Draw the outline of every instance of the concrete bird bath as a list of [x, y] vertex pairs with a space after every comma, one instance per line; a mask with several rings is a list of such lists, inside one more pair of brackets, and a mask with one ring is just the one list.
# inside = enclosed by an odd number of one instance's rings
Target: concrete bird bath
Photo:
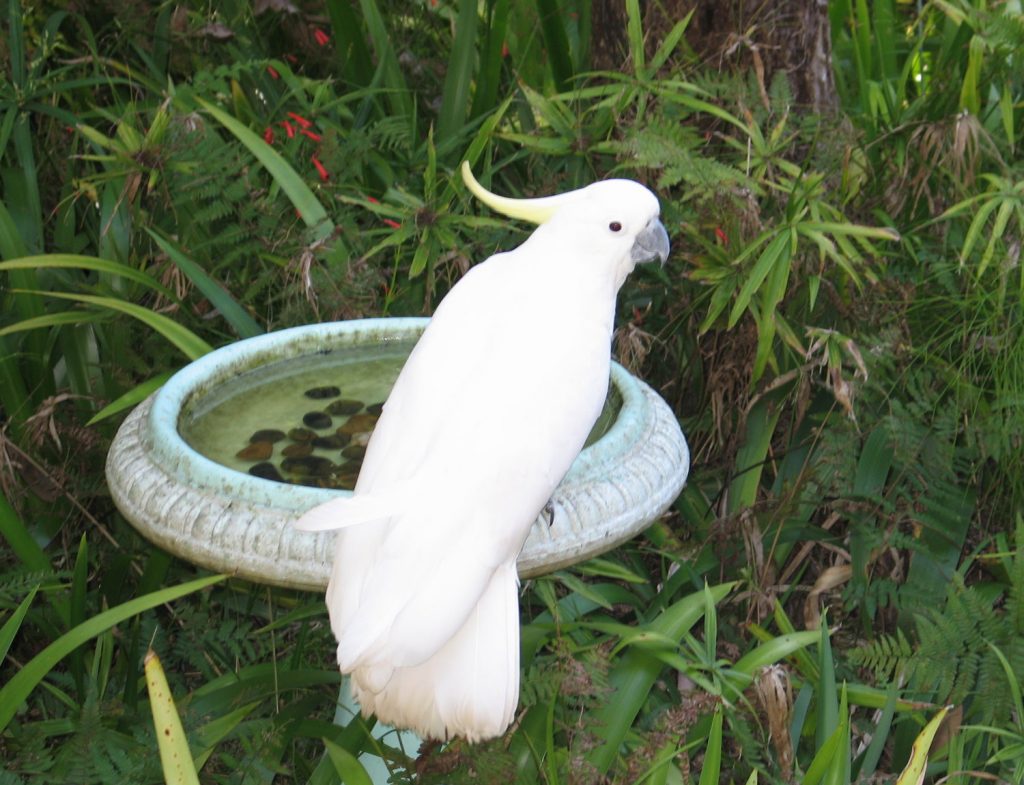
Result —
[[[326, 588], [332, 557], [333, 533], [296, 532], [288, 523], [301, 512], [344, 491], [285, 484], [255, 477], [219, 464], [192, 449], [178, 431], [179, 420], [227, 381], [245, 375], [256, 379], [281, 361], [302, 356], [327, 356], [354, 347], [411, 347], [429, 321], [423, 317], [361, 320], [297, 327], [238, 342], [210, 353], [177, 373], [163, 388], [137, 407], [121, 426], [108, 455], [106, 473], [113, 500], [128, 520], [152, 543], [204, 567], [279, 586], [319, 591]], [[683, 487], [690, 463], [687, 446], [672, 411], [651, 388], [614, 364], [611, 383], [622, 400], [618, 414], [602, 437], [582, 451], [553, 497], [553, 522], [545, 514], [533, 527], [518, 562], [520, 575], [527, 578], [552, 571], [605, 552], [641, 531], [668, 508]]]
[[[311, 533], [295, 531], [289, 523], [305, 510], [346, 491], [286, 484], [254, 476], [211, 460], [189, 446], [178, 427], [230, 382], [257, 384], [262, 377], [278, 373], [282, 363], [303, 357], [312, 362], [335, 362], [334, 373], [345, 373], [337, 358], [353, 350], [407, 353], [430, 320], [421, 317], [362, 320], [297, 327], [238, 342], [213, 352], [186, 367], [130, 414], [119, 430], [108, 454], [106, 473], [113, 500], [125, 516], [148, 540], [172, 553], [207, 568], [274, 585], [317, 591], [326, 589], [333, 553], [333, 532]], [[553, 515], [543, 514], [532, 528], [518, 561], [519, 574], [525, 578], [557, 570], [607, 551], [643, 530], [669, 507], [683, 487], [689, 468], [689, 450], [672, 411], [650, 387], [613, 363], [611, 386], [620, 406], [600, 436], [582, 451], [552, 498]], [[355, 708], [342, 695], [336, 719], [346, 721]], [[387, 781], [382, 761], [376, 760], [375, 781]]]

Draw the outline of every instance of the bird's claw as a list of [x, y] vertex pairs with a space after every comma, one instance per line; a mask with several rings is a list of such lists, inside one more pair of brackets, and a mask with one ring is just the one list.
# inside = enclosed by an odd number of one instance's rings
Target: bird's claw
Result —
[[552, 500], [549, 500], [543, 508], [541, 514], [547, 518], [548, 527], [550, 528], [554, 524], [555, 510], [554, 505]]

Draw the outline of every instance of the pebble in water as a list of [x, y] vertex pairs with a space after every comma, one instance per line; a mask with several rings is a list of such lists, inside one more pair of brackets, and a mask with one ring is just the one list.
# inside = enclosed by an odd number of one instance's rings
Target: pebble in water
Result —
[[326, 411], [333, 415], [345, 416], [354, 414], [360, 411], [364, 405], [362, 401], [347, 399], [339, 399], [332, 402], [326, 406]]
[[335, 476], [335, 486], [347, 490], [353, 490], [358, 478], [360, 464], [351, 462], [343, 465]]
[[318, 400], [339, 397], [341, 390], [336, 386], [322, 386], [309, 389], [304, 392], [307, 397]]
[[267, 442], [274, 443], [282, 440], [287, 436], [283, 431], [276, 429], [262, 429], [255, 432], [251, 435], [249, 440], [251, 443], [262, 442]]
[[359, 432], [352, 435], [352, 439], [351, 444], [357, 446], [365, 447], [368, 443], [373, 432]]
[[326, 412], [318, 411], [313, 411], [306, 413], [303, 417], [303, 423], [310, 428], [321, 430], [328, 428], [332, 425], [332, 418]]
[[350, 445], [341, 451], [341, 456], [344, 458], [361, 461], [365, 454], [366, 449], [364, 446], [354, 445]]
[[315, 432], [307, 428], [291, 428], [287, 434], [288, 438], [297, 442], [305, 442], [312, 441], [317, 435]]
[[322, 477], [328, 475], [336, 468], [334, 463], [329, 459], [319, 456], [311, 455], [306, 457], [286, 458], [281, 462], [281, 469], [286, 472], [301, 477]]
[[278, 482], [286, 482], [273, 464], [268, 462], [263, 462], [254, 465], [248, 469], [248, 473], [253, 476], [264, 479], [271, 480]]
[[338, 433], [343, 433], [352, 434], [360, 432], [367, 432], [372, 431], [377, 421], [377, 416], [370, 414], [359, 414], [350, 418], [348, 421], [338, 428]]
[[370, 414], [374, 415], [379, 417], [382, 412], [384, 405], [383, 401], [378, 403], [371, 404], [366, 407], [366, 411]]
[[296, 442], [282, 449], [282, 456], [290, 458], [295, 458], [308, 456], [312, 453], [314, 445], [310, 442]]
[[242, 460], [249, 461], [266, 461], [271, 455], [273, 451], [273, 446], [271, 442], [267, 441], [255, 441], [236, 453], [236, 457]]
[[336, 433], [328, 436], [318, 436], [311, 443], [313, 447], [328, 449], [339, 449], [346, 446], [352, 438], [346, 434]]

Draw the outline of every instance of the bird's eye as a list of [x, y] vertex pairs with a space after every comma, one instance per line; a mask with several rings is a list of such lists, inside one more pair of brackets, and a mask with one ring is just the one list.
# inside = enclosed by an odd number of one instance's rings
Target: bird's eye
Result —
[[610, 231], [615, 232], [619, 232], [622, 228], [622, 223], [614, 221], [609, 224]]

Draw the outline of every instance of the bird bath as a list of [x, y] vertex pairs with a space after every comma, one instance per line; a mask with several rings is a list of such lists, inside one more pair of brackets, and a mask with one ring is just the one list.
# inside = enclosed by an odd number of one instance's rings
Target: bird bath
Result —
[[[113, 499], [126, 518], [154, 544], [206, 568], [276, 585], [318, 591], [326, 588], [332, 559], [333, 533], [296, 532], [288, 523], [307, 509], [346, 491], [277, 482], [217, 463], [193, 449], [178, 431], [196, 412], [212, 406], [231, 380], [243, 387], [279, 373], [284, 360], [321, 363], [340, 386], [344, 386], [346, 357], [364, 358], [368, 349], [392, 363], [388, 383], [428, 322], [424, 317], [361, 320], [297, 327], [238, 342], [210, 353], [177, 373], [162, 389], [138, 406], [123, 423], [109, 451], [106, 472]], [[605, 552], [644, 529], [670, 506], [684, 484], [690, 462], [687, 446], [672, 411], [651, 388], [614, 363], [611, 380], [620, 409], [603, 434], [582, 451], [552, 498], [553, 515], [543, 514], [532, 528], [517, 564], [524, 578], [549, 572]]]
[[[371, 405], [384, 399], [407, 355], [429, 320], [422, 317], [360, 320], [299, 327], [245, 340], [214, 351], [183, 369], [126, 417], [108, 453], [106, 473], [113, 500], [126, 518], [148, 539], [171, 553], [213, 570], [284, 587], [323, 591], [327, 586], [333, 554], [333, 532], [312, 533], [296, 531], [289, 523], [306, 510], [347, 490], [286, 483], [247, 474], [254, 461], [236, 458], [254, 430], [272, 427], [287, 431], [303, 413], [280, 409], [266, 390], [281, 388], [310, 409], [330, 408], [330, 402], [303, 397], [306, 390], [319, 384], [336, 385], [346, 398], [358, 396]], [[683, 487], [689, 468], [689, 450], [672, 411], [652, 389], [613, 362], [608, 403], [588, 443], [554, 493], [550, 507], [534, 524], [518, 560], [519, 575], [529, 577], [559, 569], [605, 552], [644, 529], [668, 508]], [[335, 721], [344, 725], [357, 711], [343, 683]], [[380, 758], [364, 761], [375, 782], [387, 782], [388, 772]], [[204, 446], [204, 430], [223, 427], [225, 435]], [[342, 470], [327, 479], [344, 485], [355, 478]], [[402, 731], [400, 744], [416, 745], [416, 736]], [[376, 379], [361, 378], [366, 365], [375, 369]], [[276, 457], [287, 439], [275, 439], [272, 446]], [[378, 726], [373, 735], [380, 737], [392, 731]], [[319, 432], [333, 433], [334, 421]]]

